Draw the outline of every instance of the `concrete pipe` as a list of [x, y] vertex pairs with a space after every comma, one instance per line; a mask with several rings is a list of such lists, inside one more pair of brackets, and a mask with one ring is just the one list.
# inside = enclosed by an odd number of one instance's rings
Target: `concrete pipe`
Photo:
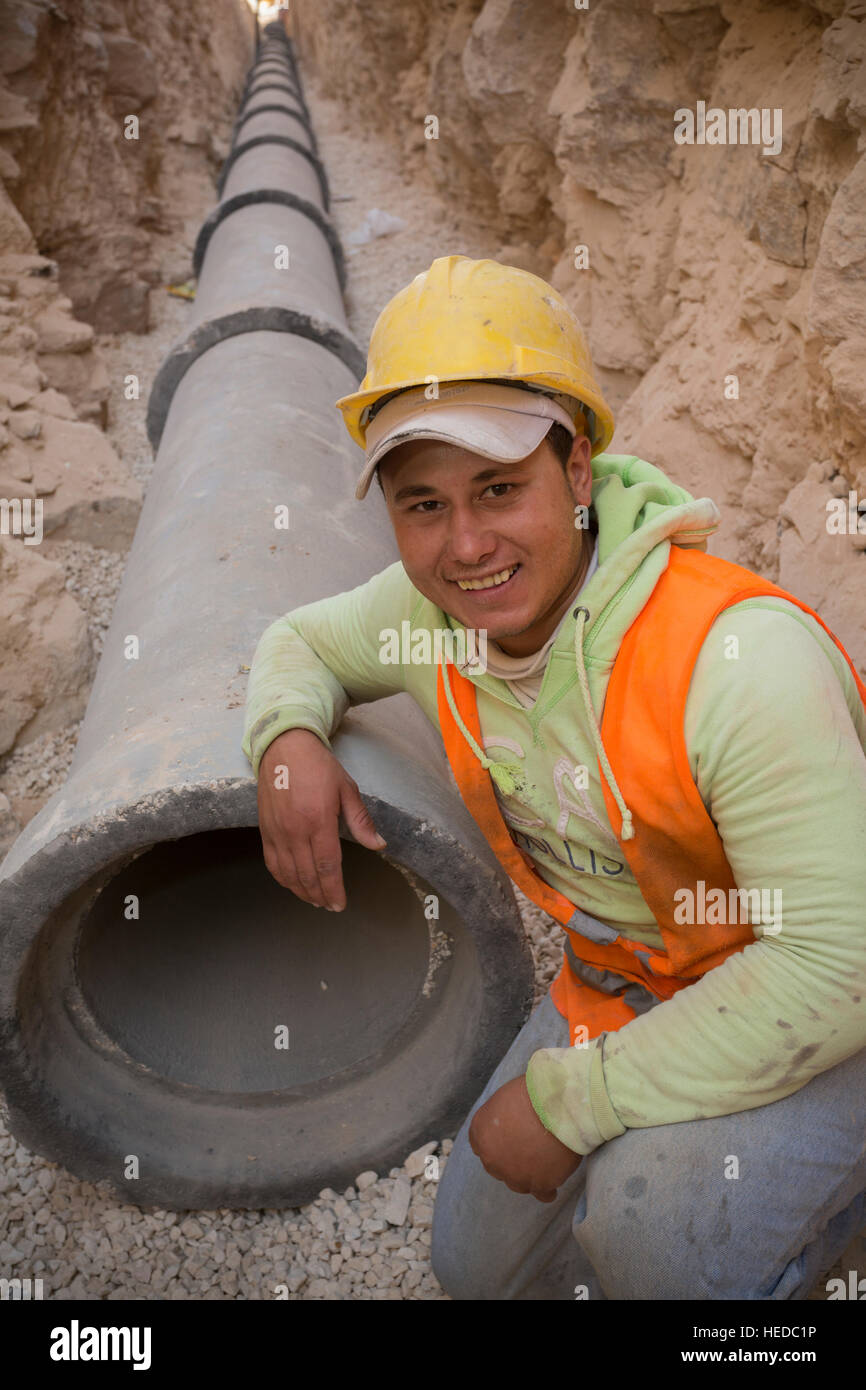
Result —
[[300, 111], [275, 103], [265, 103], [252, 108], [239, 118], [233, 133], [233, 139], [238, 142], [242, 132], [244, 140], [250, 139], [267, 134], [285, 136], [304, 145], [312, 151], [316, 152], [315, 136], [306, 119]]
[[221, 202], [253, 187], [265, 187], [289, 189], [327, 209], [329, 204], [327, 176], [316, 152], [316, 144], [308, 114], [296, 91], [265, 83], [256, 87], [242, 104], [234, 127], [232, 147], [221, 172], [218, 189]]
[[306, 115], [310, 114], [298, 77], [288, 68], [282, 68], [274, 64], [267, 64], [267, 67], [251, 72], [247, 78], [240, 97], [240, 109], [249, 105], [256, 90], [270, 86], [288, 89], [292, 98], [303, 110]]
[[[195, 249], [194, 268], [200, 277], [188, 335], [172, 350], [154, 382], [148, 406], [148, 425], [151, 442], [156, 451], [175, 389], [191, 362], [226, 335], [265, 328], [313, 336], [330, 347], [359, 378], [364, 372], [364, 357], [347, 332], [342, 297], [343, 258], [337, 234], [321, 207], [321, 188], [309, 182], [310, 163], [297, 152], [272, 145], [269, 136], [246, 150], [226, 181], [227, 195], [203, 224]], [[290, 172], [304, 191], [304, 196], [286, 186], [274, 187], [273, 179]], [[278, 247], [286, 247], [288, 266], [275, 254]], [[309, 199], [310, 191], [319, 195], [319, 202]]]
[[245, 89], [241, 106], [246, 106], [260, 94], [273, 91], [287, 94], [306, 110], [306, 106], [299, 88], [289, 77], [271, 73], [264, 73], [256, 78]]
[[257, 62], [251, 69], [245, 80], [244, 88], [248, 88], [250, 84], [256, 77], [264, 72], [283, 74], [296, 85], [300, 86], [297, 71], [287, 59], [281, 56], [266, 56]]
[[287, 134], [314, 151], [318, 150], [315, 137], [307, 114], [290, 98], [278, 94], [272, 99], [263, 98], [240, 110], [232, 131], [232, 148], [248, 136], [248, 125], [264, 114], [281, 114], [286, 117], [290, 117], [295, 124], [295, 130], [280, 130], [279, 125], [267, 128], [268, 133]]
[[[310, 122], [309, 110], [299, 88], [283, 77], [270, 77], [266, 81], [264, 75], [254, 88], [246, 88], [239, 103], [238, 121], [250, 107], [264, 100], [276, 101], [300, 110], [306, 120]], [[272, 95], [268, 95], [268, 88], [272, 85], [277, 89]], [[265, 90], [259, 96], [259, 87]]]
[[[342, 915], [318, 912], [279, 887], [265, 869], [257, 826], [256, 786], [241, 750], [245, 670], [264, 626], [287, 609], [354, 586], [396, 558], [382, 509], [358, 505], [353, 494], [360, 459], [333, 404], [356, 384], [364, 362], [345, 325], [335, 265], [324, 273], [325, 236], [315, 219], [279, 202], [237, 208], [216, 225], [206, 247], [190, 350], [170, 353], [150, 423], [159, 451], [67, 782], [23, 831], [0, 868], [0, 1075], [10, 1127], [21, 1142], [90, 1181], [104, 1180], [127, 1202], [176, 1208], [292, 1206], [308, 1201], [325, 1185], [344, 1187], [363, 1167], [386, 1171], [420, 1141], [453, 1133], [526, 1016], [533, 991], [530, 956], [509, 882], [449, 782], [439, 738], [405, 695], [350, 711], [334, 739], [334, 751], [356, 781], [389, 846], [383, 856], [364, 850], [342, 829], [348, 907]], [[271, 280], [272, 246], [290, 236], [292, 273]], [[265, 233], [253, 214], [272, 217], [267, 268], [252, 273]], [[274, 525], [280, 507], [288, 507], [288, 530]]]
[[290, 72], [297, 79], [297, 70], [290, 56], [288, 51], [269, 50], [260, 54], [250, 69], [245, 79], [248, 83], [250, 76], [267, 67], [272, 66]]
[[294, 78], [298, 80], [298, 70], [289, 50], [278, 46], [269, 46], [261, 51], [256, 60], [250, 69], [245, 80], [249, 81], [251, 76], [266, 66], [274, 66], [284, 68], [292, 73]]
[[[228, 198], [257, 186], [287, 187], [327, 211], [329, 203], [329, 192], [325, 171], [317, 155], [296, 139], [278, 134], [270, 134], [249, 138], [242, 131], [239, 143], [233, 146], [224, 165], [219, 184], [220, 198]], [[269, 180], [266, 185], [259, 182], [263, 179]]]
[[294, 70], [288, 64], [276, 59], [271, 59], [256, 65], [250, 72], [244, 83], [242, 94], [244, 99], [254, 87], [262, 82], [271, 81], [288, 84], [300, 97], [301, 93], [300, 83]]
[[260, 73], [254, 83], [245, 87], [239, 107], [240, 112], [247, 108], [260, 91], [274, 88], [279, 96], [285, 95], [286, 99], [297, 105], [309, 119], [309, 110], [298, 86], [287, 72], [281, 72], [269, 67]]
[[292, 43], [282, 24], [275, 19], [263, 27], [260, 51], [267, 51], [273, 47], [289, 53], [294, 61], [294, 51]]

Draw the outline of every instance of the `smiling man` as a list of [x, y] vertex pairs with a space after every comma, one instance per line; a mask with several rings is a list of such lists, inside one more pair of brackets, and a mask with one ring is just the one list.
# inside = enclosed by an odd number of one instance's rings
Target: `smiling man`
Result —
[[[563, 406], [548, 397], [510, 386], [463, 383], [442, 388], [430, 403], [418, 389], [402, 392], [377, 415], [379, 444], [372, 448], [365, 475], [376, 469], [387, 503], [405, 571], [417, 589], [464, 627], [483, 631], [506, 653], [516, 658], [539, 652], [584, 580], [593, 553], [585, 543], [586, 530], [574, 524], [588, 515], [591, 498], [591, 444], [583, 433], [572, 442], [576, 425]], [[559, 460], [549, 439], [554, 427]]]
[[[491, 1078], [457, 1137], [436, 1197], [432, 1254], [439, 1282], [455, 1298], [801, 1299], [866, 1220], [866, 755], [866, 690], [842, 645], [806, 604], [751, 572], [705, 553], [720, 516], [711, 498], [695, 499], [642, 459], [606, 453], [614, 429], [580, 326], [558, 293], [533, 274], [455, 255], [438, 259], [385, 307], [373, 330], [365, 381], [338, 404], [365, 457], [358, 498], [378, 479], [402, 558], [358, 589], [293, 610], [266, 629], [252, 663], [243, 746], [257, 774], [265, 862], [278, 881], [308, 902], [344, 909], [338, 817], [367, 848], [384, 847], [354, 784], [330, 751], [329, 740], [350, 705], [408, 690], [439, 730], [462, 797], [515, 884], [566, 929], [563, 969]], [[383, 663], [381, 634], [407, 623], [412, 631], [487, 632], [487, 662]], [[273, 774], [279, 764], [289, 765], [289, 790]], [[784, 911], [761, 915], [769, 897]]]

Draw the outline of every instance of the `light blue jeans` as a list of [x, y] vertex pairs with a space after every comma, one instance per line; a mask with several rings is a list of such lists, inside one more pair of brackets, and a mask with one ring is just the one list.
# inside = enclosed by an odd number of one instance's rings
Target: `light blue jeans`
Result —
[[[502, 1084], [524, 1073], [530, 1057], [538, 1048], [569, 1046], [568, 1027], [547, 994], [533, 1012], [461, 1127], [439, 1184], [435, 1201], [431, 1252], [433, 1269], [445, 1292], [457, 1300], [572, 1300], [576, 1298], [639, 1300], [803, 1300], [866, 1224], [866, 1049], [816, 1077], [791, 1096], [762, 1107], [713, 1118], [627, 1131], [586, 1156], [549, 1205], [515, 1192], [488, 1175], [467, 1142], [471, 1116]], [[625, 996], [638, 1013], [655, 1006], [655, 998], [635, 984]], [[624, 980], [584, 965], [585, 978], [610, 991]], [[739, 1177], [724, 1177], [728, 1155], [738, 1157]]]

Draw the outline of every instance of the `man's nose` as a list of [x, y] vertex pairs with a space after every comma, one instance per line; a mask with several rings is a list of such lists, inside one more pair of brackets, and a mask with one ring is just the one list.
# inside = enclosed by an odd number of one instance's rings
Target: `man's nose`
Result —
[[484, 519], [475, 517], [469, 512], [455, 512], [452, 515], [448, 538], [448, 548], [453, 559], [463, 566], [469, 567], [480, 563], [495, 551], [498, 538]]

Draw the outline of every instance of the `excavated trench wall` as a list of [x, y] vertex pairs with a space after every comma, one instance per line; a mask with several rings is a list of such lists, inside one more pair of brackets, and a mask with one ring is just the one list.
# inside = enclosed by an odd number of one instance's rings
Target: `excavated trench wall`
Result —
[[[588, 330], [594, 361], [618, 422], [611, 450], [648, 458], [697, 496], [713, 496], [724, 520], [709, 549], [761, 573], [817, 608], [866, 675], [866, 155], [866, 9], [861, 0], [592, 0], [583, 10], [566, 0], [458, 0], [446, 6], [422, 6], [401, 0], [360, 7], [347, 0], [296, 0], [291, 16], [298, 50], [324, 91], [351, 113], [358, 129], [393, 130], [404, 183], [410, 187], [423, 163], [453, 203], [486, 209], [502, 239], [488, 254], [546, 277], [562, 292]], [[697, 112], [711, 109], [767, 112], [780, 111], [781, 148], [752, 143], [676, 143], [677, 110]], [[853, 494], [864, 520], [828, 532], [829, 506]]]

